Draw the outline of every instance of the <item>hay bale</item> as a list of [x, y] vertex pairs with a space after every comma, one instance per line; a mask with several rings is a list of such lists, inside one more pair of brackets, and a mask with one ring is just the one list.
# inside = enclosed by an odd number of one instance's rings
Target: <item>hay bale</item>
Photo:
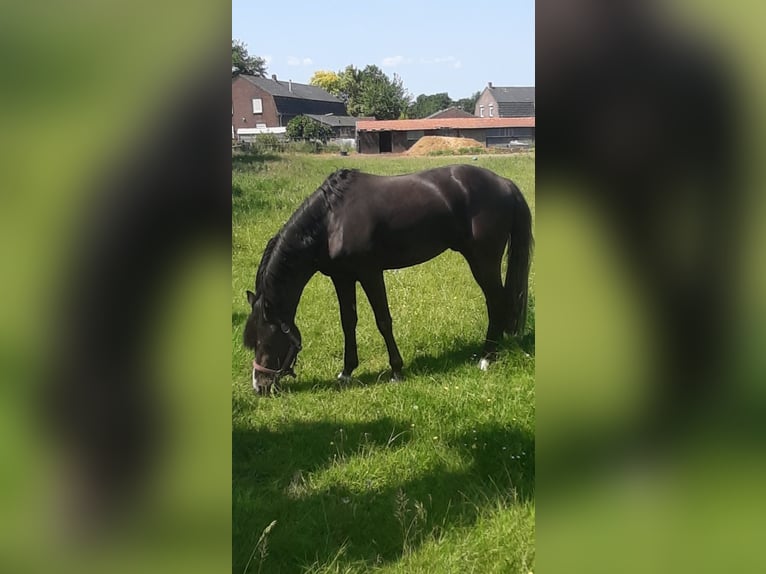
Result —
[[474, 139], [465, 137], [428, 136], [424, 136], [417, 141], [406, 153], [408, 155], [422, 156], [431, 154], [435, 152], [457, 152], [462, 149], [467, 150], [473, 148], [474, 150], [466, 153], [474, 153], [476, 148], [485, 148], [484, 144]]

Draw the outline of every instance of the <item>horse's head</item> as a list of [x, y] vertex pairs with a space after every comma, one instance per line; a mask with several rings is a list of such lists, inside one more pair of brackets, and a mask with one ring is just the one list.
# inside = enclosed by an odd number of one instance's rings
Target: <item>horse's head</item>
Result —
[[301, 336], [296, 326], [291, 322], [285, 322], [276, 317], [268, 302], [262, 295], [258, 296], [247, 290], [247, 298], [252, 310], [245, 325], [244, 334], [244, 346], [254, 350], [254, 356], [252, 376], [253, 388], [258, 394], [265, 394], [271, 391], [273, 387], [282, 376], [288, 375], [295, 376], [293, 369], [297, 355], [301, 348]]

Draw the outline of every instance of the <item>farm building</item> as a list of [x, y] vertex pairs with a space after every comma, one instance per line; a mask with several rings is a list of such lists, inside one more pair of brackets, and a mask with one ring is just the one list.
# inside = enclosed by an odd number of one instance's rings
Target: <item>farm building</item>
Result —
[[328, 142], [331, 143], [353, 147], [356, 145], [356, 122], [360, 120], [375, 119], [373, 118], [361, 118], [350, 116], [340, 116], [332, 114], [326, 114], [322, 115], [314, 114], [305, 114], [310, 118], [332, 129], [332, 136]]
[[357, 152], [364, 153], [404, 152], [422, 137], [428, 135], [472, 138], [489, 146], [506, 146], [518, 143], [528, 144], [534, 141], [535, 133], [535, 117], [513, 118], [484, 118], [468, 117], [460, 118], [366, 121], [358, 121], [356, 125], [357, 133]]
[[497, 117], [503, 118], [520, 117], [535, 117], [535, 87], [495, 87], [490, 81], [477, 100], [474, 112], [474, 116], [490, 118]]
[[254, 129], [284, 127], [294, 116], [310, 114], [346, 116], [345, 104], [341, 100], [319, 87], [315, 86], [280, 80], [274, 75], [270, 78], [240, 74], [232, 78], [232, 132], [237, 135], [250, 132]]
[[328, 114], [321, 115], [317, 114], [305, 114], [309, 117], [320, 123], [329, 127], [333, 130], [333, 138], [340, 139], [351, 139], [355, 138], [356, 122], [360, 120], [374, 118], [359, 118], [351, 116]]

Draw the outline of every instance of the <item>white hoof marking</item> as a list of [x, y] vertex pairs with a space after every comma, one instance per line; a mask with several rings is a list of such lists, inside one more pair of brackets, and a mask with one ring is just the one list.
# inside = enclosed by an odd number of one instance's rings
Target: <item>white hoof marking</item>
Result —
[[489, 367], [490, 363], [488, 359], [484, 358], [482, 358], [479, 363], [479, 369], [483, 371], [487, 371]]
[[338, 375], [337, 379], [343, 383], [347, 383], [351, 381], [351, 377], [350, 375], [346, 375], [342, 372]]

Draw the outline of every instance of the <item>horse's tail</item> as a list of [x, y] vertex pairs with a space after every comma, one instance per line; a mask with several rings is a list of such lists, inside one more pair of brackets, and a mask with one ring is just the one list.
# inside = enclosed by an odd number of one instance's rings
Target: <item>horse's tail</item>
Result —
[[510, 181], [513, 197], [513, 207], [510, 233], [508, 243], [507, 267], [504, 287], [509, 301], [507, 332], [512, 335], [522, 335], [525, 327], [528, 297], [528, 281], [533, 244], [531, 212], [525, 199], [518, 187]]

